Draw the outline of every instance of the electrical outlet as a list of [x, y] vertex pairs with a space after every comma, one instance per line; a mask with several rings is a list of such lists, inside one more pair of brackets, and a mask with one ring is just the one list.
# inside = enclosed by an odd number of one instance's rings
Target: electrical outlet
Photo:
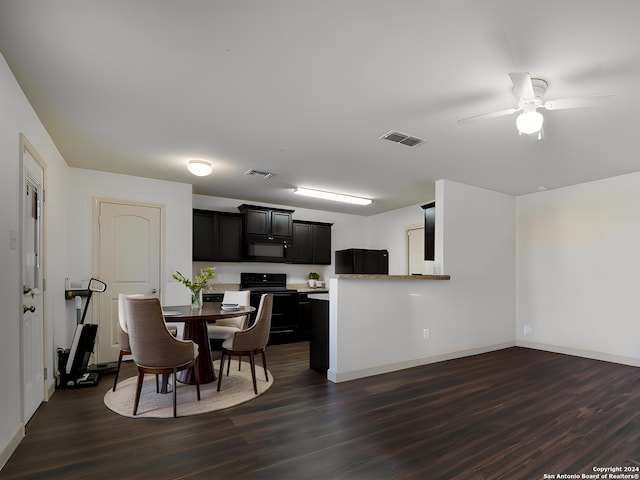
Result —
[[525, 324], [523, 328], [523, 334], [526, 335], [531, 334], [533, 330], [531, 325], [527, 324]]
[[428, 328], [424, 329], [423, 330], [423, 339], [429, 339], [430, 337], [430, 329]]

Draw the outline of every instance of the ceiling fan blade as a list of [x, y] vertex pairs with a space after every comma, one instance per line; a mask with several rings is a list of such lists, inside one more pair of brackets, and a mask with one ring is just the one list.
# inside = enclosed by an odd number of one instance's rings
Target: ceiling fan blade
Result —
[[516, 96], [520, 99], [534, 98], [535, 94], [534, 93], [533, 87], [529, 73], [524, 72], [522, 73], [509, 73], [512, 82], [514, 87], [514, 92]]
[[601, 106], [606, 103], [607, 99], [613, 95], [611, 94], [600, 94], [584, 97], [574, 97], [552, 100], [546, 102], [541, 106], [548, 110], [553, 110], [577, 108], [585, 108]]
[[472, 116], [457, 120], [458, 125], [459, 124], [472, 123], [477, 121], [481, 121], [512, 114], [518, 111], [519, 109], [512, 108], [508, 109], [491, 113]]

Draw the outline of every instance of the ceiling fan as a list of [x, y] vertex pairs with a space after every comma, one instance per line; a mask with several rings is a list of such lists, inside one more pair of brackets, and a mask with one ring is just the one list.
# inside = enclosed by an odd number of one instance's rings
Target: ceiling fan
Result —
[[517, 108], [512, 108], [485, 114], [476, 115], [458, 120], [457, 124], [462, 124], [489, 119], [521, 112], [516, 119], [516, 126], [520, 134], [528, 134], [540, 140], [543, 136], [542, 129], [544, 118], [538, 109], [554, 110], [576, 108], [581, 108], [597, 106], [603, 97], [611, 96], [611, 94], [601, 94], [544, 101], [544, 97], [549, 83], [542, 78], [532, 78], [529, 73], [509, 73], [513, 86], [513, 92], [518, 101]]

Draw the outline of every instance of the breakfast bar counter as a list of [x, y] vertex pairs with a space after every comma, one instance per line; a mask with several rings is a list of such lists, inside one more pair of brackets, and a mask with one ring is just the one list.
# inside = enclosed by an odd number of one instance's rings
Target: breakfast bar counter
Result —
[[357, 279], [380, 280], [450, 280], [450, 275], [435, 275], [431, 274], [419, 275], [392, 275], [370, 274], [338, 274], [335, 278], [344, 279]]

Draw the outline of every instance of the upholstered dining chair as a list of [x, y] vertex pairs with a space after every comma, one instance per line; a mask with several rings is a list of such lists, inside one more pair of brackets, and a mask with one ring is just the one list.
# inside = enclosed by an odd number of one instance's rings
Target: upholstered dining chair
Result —
[[261, 353], [263, 366], [266, 380], [268, 381], [268, 375], [265, 350], [269, 338], [273, 301], [273, 295], [269, 294], [263, 294], [261, 298], [254, 324], [250, 328], [235, 333], [223, 342], [220, 363], [220, 370], [218, 380], [217, 390], [220, 391], [225, 357], [228, 356], [227, 375], [229, 375], [230, 365], [232, 356], [249, 356], [253, 383], [254, 392], [257, 396], [257, 388], [254, 353]]
[[129, 331], [129, 341], [133, 358], [139, 372], [133, 411], [134, 417], [137, 413], [144, 376], [146, 373], [158, 375], [168, 375], [173, 374], [173, 417], [177, 416], [176, 399], [177, 395], [176, 372], [192, 367], [195, 374], [197, 397], [200, 401], [200, 386], [197, 366], [198, 358], [198, 347], [194, 342], [175, 338], [169, 331], [166, 325], [159, 299], [152, 297], [150, 298], [125, 298], [127, 324]]
[[[144, 297], [144, 294], [124, 294], [120, 293], [118, 296], [118, 318], [119, 340], [120, 350], [117, 363], [117, 367], [114, 380], [113, 389], [112, 389], [115, 393], [123, 356], [131, 355], [126, 317], [125, 298], [128, 297]], [[169, 330], [175, 337], [177, 334], [177, 328], [172, 325], [168, 325]]]
[[132, 297], [143, 297], [143, 294], [135, 294], [129, 295], [120, 293], [118, 296], [118, 317], [119, 339], [120, 350], [117, 363], [117, 368], [114, 379], [113, 390], [115, 392], [123, 356], [127, 355], [131, 355], [131, 351], [129, 343], [129, 338], [126, 317], [125, 299], [127, 296]]
[[[238, 331], [244, 330], [248, 327], [249, 315], [242, 315], [242, 316], [220, 319], [208, 326], [208, 335], [210, 340], [220, 340], [224, 341]], [[222, 303], [234, 303], [240, 306], [250, 306], [250, 291], [244, 290], [242, 291], [225, 291]]]

